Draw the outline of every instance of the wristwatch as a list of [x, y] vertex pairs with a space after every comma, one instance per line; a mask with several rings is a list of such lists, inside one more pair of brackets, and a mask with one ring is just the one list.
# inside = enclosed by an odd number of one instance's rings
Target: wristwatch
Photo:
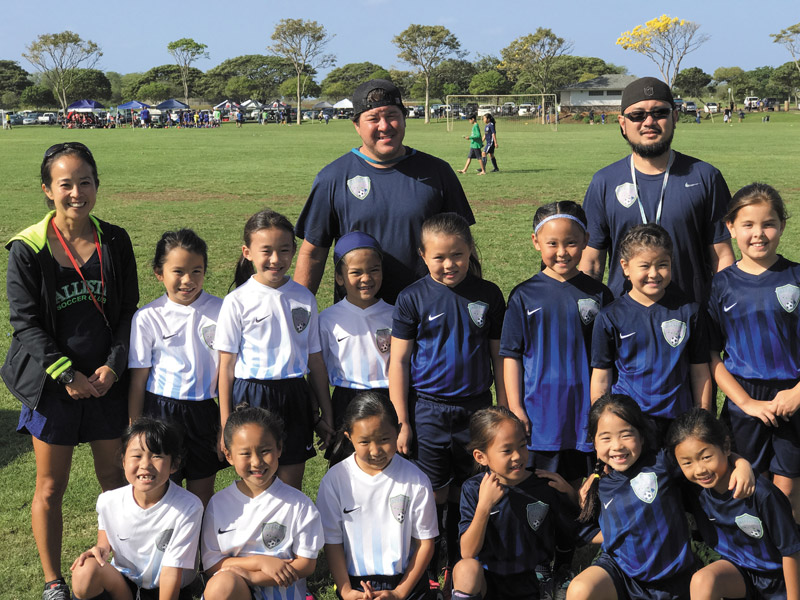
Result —
[[75, 374], [74, 369], [70, 367], [63, 371], [56, 379], [57, 383], [64, 385], [72, 384], [74, 380]]

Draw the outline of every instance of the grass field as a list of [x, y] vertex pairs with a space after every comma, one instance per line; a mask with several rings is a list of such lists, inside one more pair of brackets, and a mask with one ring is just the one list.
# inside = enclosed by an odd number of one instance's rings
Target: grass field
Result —
[[[0, 239], [4, 242], [21, 229], [39, 220], [45, 212], [38, 171], [43, 151], [54, 143], [77, 140], [89, 145], [98, 161], [101, 183], [95, 215], [126, 228], [133, 241], [139, 269], [141, 306], [163, 293], [148, 266], [156, 242], [164, 230], [185, 226], [194, 228], [210, 245], [206, 290], [223, 297], [231, 281], [246, 218], [266, 205], [296, 219], [317, 172], [326, 164], [360, 142], [349, 122], [332, 121], [330, 125], [312, 124], [288, 127], [248, 125], [241, 129], [227, 125], [217, 130], [75, 130], [30, 126], [0, 132], [0, 208]], [[617, 126], [561, 124], [557, 133], [536, 125], [507, 128], [498, 123], [500, 173], [479, 177], [473, 173], [460, 176], [478, 221], [475, 230], [486, 278], [497, 283], [505, 293], [538, 270], [538, 256], [530, 244], [531, 220], [537, 205], [558, 200], [581, 201], [593, 172], [628, 153]], [[712, 163], [722, 171], [732, 192], [751, 181], [764, 181], [779, 188], [792, 213], [800, 207], [800, 113], [773, 113], [771, 122], [763, 125], [757, 115], [750, 115], [743, 124], [723, 125], [721, 121], [679, 125], [674, 148]], [[5, 539], [0, 546], [0, 598], [31, 599], [40, 598], [42, 577], [30, 527], [30, 504], [34, 487], [35, 467], [30, 439], [15, 433], [19, 404], [3, 387], [0, 391], [0, 529]], [[88, 446], [77, 448], [64, 507], [63, 567], [66, 576], [73, 557], [93, 544], [96, 534], [95, 503], [99, 488], [94, 477]], [[467, 150], [467, 124], [448, 135], [444, 123], [428, 125], [409, 119], [406, 144], [446, 159], [455, 169], [462, 168]], [[4, 285], [0, 291], [0, 356], [5, 356], [11, 336]], [[782, 253], [799, 261], [798, 230], [791, 220], [782, 241]], [[325, 465], [318, 458], [308, 464], [305, 491], [313, 498]], [[315, 575], [310, 583], [318, 598], [334, 598], [325, 575]], [[328, 305], [332, 296], [330, 268], [318, 297], [321, 310]], [[231, 482], [231, 468], [218, 476], [218, 488]], [[5, 273], [7, 252], [0, 252], [0, 272]]]

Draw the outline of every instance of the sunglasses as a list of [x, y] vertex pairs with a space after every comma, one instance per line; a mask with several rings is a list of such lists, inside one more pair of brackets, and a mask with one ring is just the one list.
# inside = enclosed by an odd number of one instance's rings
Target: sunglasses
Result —
[[639, 110], [628, 113], [624, 113], [623, 116], [630, 121], [638, 123], [645, 121], [648, 116], [652, 117], [655, 120], [659, 120], [666, 119], [672, 112], [672, 108], [658, 108], [651, 111], [647, 111]]
[[88, 147], [79, 142], [68, 142], [56, 144], [47, 149], [44, 154], [44, 159], [47, 159], [57, 154], [70, 150], [75, 150], [92, 156], [92, 154]]

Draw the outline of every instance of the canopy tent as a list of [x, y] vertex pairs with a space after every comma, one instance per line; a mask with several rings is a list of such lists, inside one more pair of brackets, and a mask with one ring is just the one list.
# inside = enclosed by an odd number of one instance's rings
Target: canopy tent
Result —
[[240, 104], [231, 100], [227, 99], [222, 102], [218, 104], [213, 107], [214, 110], [227, 110], [236, 109], [240, 108]]
[[285, 108], [289, 105], [278, 100], [274, 101], [268, 105], [271, 108], [275, 108], [279, 109], [281, 108]]
[[326, 101], [321, 101], [317, 103], [311, 108], [314, 110], [319, 110], [327, 108], [333, 108], [333, 105]]
[[333, 108], [338, 109], [352, 109], [353, 105], [352, 101], [346, 98], [342, 100], [333, 105]]
[[241, 108], [248, 110], [252, 110], [261, 109], [265, 107], [265, 105], [254, 99], [249, 99], [241, 104]]
[[144, 108], [150, 108], [150, 105], [139, 101], [134, 100], [120, 105], [116, 108], [119, 110], [140, 110]]
[[70, 104], [67, 108], [68, 110], [83, 111], [83, 112], [98, 109], [105, 109], [104, 105], [96, 101], [87, 99], [83, 99]]
[[162, 110], [165, 109], [189, 109], [189, 105], [183, 103], [175, 99], [169, 99], [157, 105], [155, 108]]

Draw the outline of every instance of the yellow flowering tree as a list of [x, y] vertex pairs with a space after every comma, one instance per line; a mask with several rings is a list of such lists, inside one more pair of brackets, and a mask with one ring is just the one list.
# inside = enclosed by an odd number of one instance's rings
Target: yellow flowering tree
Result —
[[665, 14], [621, 34], [616, 43], [626, 50], [631, 50], [647, 56], [656, 64], [663, 79], [672, 87], [679, 70], [681, 62], [686, 55], [695, 50], [710, 38], [706, 35], [698, 33], [700, 25], [690, 21], [670, 17]]

